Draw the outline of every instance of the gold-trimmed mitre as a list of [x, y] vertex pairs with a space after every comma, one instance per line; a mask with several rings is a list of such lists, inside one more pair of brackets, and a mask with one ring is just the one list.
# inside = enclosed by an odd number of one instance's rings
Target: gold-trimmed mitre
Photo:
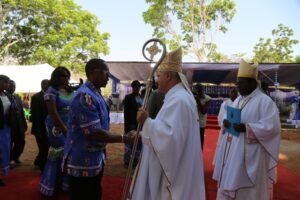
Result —
[[257, 63], [253, 64], [252, 65], [248, 63], [242, 59], [240, 62], [240, 65], [238, 71], [237, 77], [251, 78], [257, 80], [258, 72], [258, 65]]
[[171, 52], [166, 54], [162, 62], [159, 66], [157, 70], [160, 71], [169, 71], [181, 73], [182, 71], [182, 49], [181, 47]]

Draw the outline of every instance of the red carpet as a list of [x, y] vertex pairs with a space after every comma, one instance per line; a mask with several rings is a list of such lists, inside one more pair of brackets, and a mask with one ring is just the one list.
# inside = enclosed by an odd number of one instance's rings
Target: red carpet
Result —
[[218, 130], [219, 128], [218, 122], [217, 115], [208, 115], [207, 117], [206, 128], [209, 129], [213, 129]]
[[[40, 195], [38, 186], [40, 178], [40, 173], [37, 171], [29, 171], [13, 170], [8, 177], [5, 178], [6, 186], [4, 187], [0, 187], [0, 200], [32, 200], [47, 199]], [[103, 189], [103, 200], [120, 200], [121, 198], [124, 179], [120, 177], [105, 176], [103, 179]], [[64, 200], [68, 199], [67, 193], [63, 192], [59, 192], [53, 199], [58, 200]]]
[[[296, 200], [300, 199], [300, 176], [298, 176], [290, 170], [286, 168], [283, 164], [278, 164], [278, 181], [276, 185], [275, 183], [274, 190], [274, 200]], [[216, 182], [211, 178], [213, 170], [212, 162], [214, 154], [217, 139], [219, 132], [218, 130], [212, 130], [208, 129], [206, 132], [204, 148], [204, 155], [205, 179], [207, 195], [207, 200], [212, 200], [216, 199], [216, 193], [217, 189]]]
[[[32, 171], [12, 170], [9, 175], [9, 176], [4, 179], [7, 185], [4, 187], [0, 187], [0, 200], [35, 200], [44, 199], [39, 193], [38, 189], [38, 185], [40, 177], [40, 173], [36, 171]], [[278, 169], [278, 182], [275, 186], [274, 193], [274, 199], [279, 200], [294, 200], [299, 199], [300, 193], [300, 177], [296, 175], [281, 164], [279, 164]], [[207, 195], [207, 200], [214, 200], [216, 197], [216, 182], [211, 179], [213, 170], [212, 165], [212, 161], [214, 153], [216, 142], [218, 135], [218, 130], [212, 130], [208, 129], [206, 132], [204, 149], [205, 169], [205, 179]], [[105, 176], [103, 180], [103, 200], [120, 200], [121, 196], [124, 179], [119, 177]], [[60, 192], [52, 199], [63, 200], [69, 199], [68, 198], [67, 194]]]

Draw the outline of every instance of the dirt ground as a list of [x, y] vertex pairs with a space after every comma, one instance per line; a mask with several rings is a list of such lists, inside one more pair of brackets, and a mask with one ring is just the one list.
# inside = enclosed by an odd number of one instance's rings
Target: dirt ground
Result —
[[[105, 172], [103, 172], [107, 175], [116, 176], [121, 176], [125, 177], [127, 172], [127, 169], [123, 167], [123, 161], [122, 161], [124, 149], [123, 144], [111, 144], [107, 145], [107, 154], [108, 156], [106, 162]], [[23, 163], [19, 166], [15, 167], [15, 169], [23, 170], [24, 169], [29, 170], [33, 170], [34, 168], [33, 163], [35, 158], [37, 154], [37, 146], [34, 135], [30, 134], [31, 128], [31, 123], [28, 123], [28, 129], [26, 133], [25, 140], [25, 147], [23, 153], [20, 158], [20, 161]], [[112, 124], [111, 127], [111, 131], [115, 133], [123, 133], [123, 124], [116, 125]]]
[[[283, 129], [281, 133], [280, 155], [279, 156], [280, 162], [284, 164], [288, 168], [294, 172], [300, 177], [300, 129], [290, 130]], [[119, 176], [125, 176], [127, 171], [123, 166], [123, 161], [122, 163], [123, 155], [123, 144], [108, 144], [107, 147], [107, 153], [108, 157], [106, 162], [105, 173], [106, 175]], [[26, 134], [26, 143], [24, 151], [20, 159], [23, 162], [19, 169], [33, 169], [33, 162], [35, 158], [37, 151], [37, 147], [34, 136], [30, 134], [31, 124], [29, 123], [28, 130]], [[121, 124], [116, 125], [112, 123], [111, 127], [111, 131], [117, 133], [123, 133], [123, 125]]]
[[280, 162], [282, 162], [286, 167], [290, 169], [294, 172], [299, 176], [300, 176], [300, 158], [299, 160], [300, 154], [300, 129], [295, 129], [293, 130], [282, 130], [281, 133], [281, 137], [280, 152], [279, 156]]

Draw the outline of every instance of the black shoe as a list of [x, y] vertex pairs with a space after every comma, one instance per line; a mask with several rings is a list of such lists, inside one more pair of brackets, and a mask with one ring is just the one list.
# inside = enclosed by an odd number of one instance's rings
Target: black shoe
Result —
[[0, 180], [0, 187], [5, 186], [6, 185], [4, 181], [1, 179]]
[[16, 159], [14, 160], [15, 164], [20, 165], [22, 162], [18, 159]]
[[10, 161], [10, 165], [9, 163], [10, 169], [14, 169], [16, 167], [16, 163], [14, 161]]
[[33, 164], [35, 164], [33, 165], [38, 167], [39, 165], [39, 161], [36, 159], [35, 159]]
[[123, 167], [126, 169], [128, 169], [129, 164], [125, 163], [124, 162]]

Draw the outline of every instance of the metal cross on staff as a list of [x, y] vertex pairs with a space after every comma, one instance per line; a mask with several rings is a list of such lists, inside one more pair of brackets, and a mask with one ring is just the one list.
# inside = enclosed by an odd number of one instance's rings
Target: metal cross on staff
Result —
[[[154, 56], [161, 52], [162, 51], [158, 48], [157, 43], [158, 42], [154, 42], [153, 45], [145, 49], [149, 52], [150, 56], [150, 61], [153, 61]], [[148, 60], [147, 57], [146, 59]], [[145, 58], [145, 55], [144, 56]]]

